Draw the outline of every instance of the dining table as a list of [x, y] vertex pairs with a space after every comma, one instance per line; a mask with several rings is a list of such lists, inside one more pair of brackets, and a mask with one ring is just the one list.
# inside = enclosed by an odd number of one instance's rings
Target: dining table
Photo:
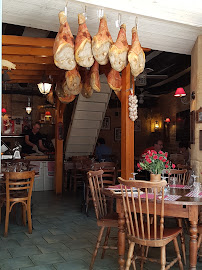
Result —
[[[199, 214], [199, 209], [202, 204], [202, 192], [195, 191], [194, 192], [190, 186], [179, 185], [170, 186], [169, 192], [165, 195], [164, 200], [164, 215], [167, 217], [184, 218], [189, 220], [190, 226], [189, 233], [190, 231], [189, 250], [189, 269], [194, 270], [196, 269], [197, 261], [197, 239], [198, 237], [197, 230]], [[113, 197], [116, 201], [116, 211], [118, 214], [118, 253], [119, 257], [118, 261], [120, 270], [125, 269], [125, 244], [126, 238], [125, 223], [124, 210], [123, 206], [121, 193], [120, 186], [116, 185], [118, 186], [104, 188], [103, 193], [107, 196]], [[160, 216], [161, 210], [161, 203], [157, 204], [157, 212]], [[142, 212], [146, 214], [146, 201], [142, 206]], [[151, 198], [149, 201], [149, 206], [152, 210], [152, 204], [153, 200]]]

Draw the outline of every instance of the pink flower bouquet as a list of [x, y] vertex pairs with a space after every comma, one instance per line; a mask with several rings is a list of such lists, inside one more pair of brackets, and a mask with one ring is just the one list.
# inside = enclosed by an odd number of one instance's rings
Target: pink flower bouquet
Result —
[[166, 173], [169, 173], [170, 170], [175, 168], [175, 164], [172, 164], [167, 158], [169, 153], [160, 151], [158, 153], [154, 150], [149, 150], [143, 155], [143, 159], [142, 162], [138, 163], [137, 165], [139, 169], [138, 169], [139, 171], [144, 170], [146, 170], [153, 174], [161, 174], [163, 170], [166, 170]]

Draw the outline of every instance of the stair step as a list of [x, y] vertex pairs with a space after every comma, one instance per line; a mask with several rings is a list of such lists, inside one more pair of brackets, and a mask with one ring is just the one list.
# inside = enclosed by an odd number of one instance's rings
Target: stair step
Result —
[[92, 152], [93, 150], [94, 145], [88, 145], [90, 144], [86, 145], [83, 145], [79, 144], [75, 145], [77, 144], [73, 145], [75, 144], [69, 144], [67, 147], [66, 151], [69, 152], [90, 152], [88, 151]]
[[105, 112], [106, 110], [106, 103], [92, 102], [79, 102], [77, 106], [77, 110], [80, 111], [78, 110], [85, 111], [89, 111], [93, 112], [91, 111], [100, 112]]
[[93, 144], [94, 146], [95, 142], [95, 137], [88, 137], [82, 136], [82, 140], [80, 136], [73, 136], [75, 137], [70, 137], [69, 140], [69, 144], [81, 144], [79, 145], [83, 144], [81, 145], [85, 144], [83, 145], [87, 144], [90, 145], [88, 144]]
[[79, 97], [78, 102], [82, 101], [83, 102], [90, 102], [88, 101], [95, 102], [108, 102], [109, 96], [109, 94], [107, 93], [103, 93], [99, 92], [101, 93], [94, 92], [92, 96], [89, 98], [88, 99], [84, 97], [80, 94]]
[[85, 129], [77, 128], [73, 128], [71, 129], [71, 133], [70, 137], [75, 137], [73, 136], [81, 137], [81, 140], [83, 136], [88, 137], [90, 136], [88, 135], [92, 136], [96, 136], [98, 135], [97, 133], [97, 129], [87, 129], [83, 128]]
[[74, 119], [73, 123], [72, 124], [72, 128], [83, 128], [88, 129], [92, 128], [95, 129], [99, 129], [101, 125], [101, 121], [100, 120], [96, 121], [92, 120], [82, 120]]
[[76, 111], [74, 115], [74, 119], [93, 120], [100, 120], [100, 122], [103, 118], [103, 112], [97, 112], [81, 111]]

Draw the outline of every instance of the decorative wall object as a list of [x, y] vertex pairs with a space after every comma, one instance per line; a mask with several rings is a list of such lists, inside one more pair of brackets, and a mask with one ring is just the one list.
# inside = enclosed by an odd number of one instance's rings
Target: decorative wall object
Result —
[[101, 129], [104, 130], [110, 130], [110, 117], [106, 116], [107, 117], [104, 117]]
[[202, 130], [200, 130], [199, 133], [199, 150], [201, 150], [202, 152]]
[[132, 89], [131, 93], [128, 98], [129, 100], [129, 118], [133, 121], [135, 121], [138, 117], [137, 110], [138, 104], [138, 100], [136, 95], [133, 95], [133, 91]]
[[202, 107], [199, 107], [201, 108], [197, 110], [196, 113], [196, 122], [198, 123], [202, 123]]
[[114, 131], [114, 140], [116, 141], [120, 141], [121, 139], [121, 128], [115, 128]]
[[195, 144], [195, 111], [191, 111], [193, 112], [190, 112], [190, 144]]

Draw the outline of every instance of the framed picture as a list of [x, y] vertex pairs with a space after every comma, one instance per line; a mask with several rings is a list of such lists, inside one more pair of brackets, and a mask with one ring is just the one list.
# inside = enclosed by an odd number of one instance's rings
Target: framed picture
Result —
[[121, 139], [121, 128], [115, 128], [114, 131], [114, 140], [116, 141], [120, 141]]
[[196, 122], [198, 123], [202, 123], [202, 107], [199, 107], [201, 108], [197, 110], [196, 113]]
[[134, 123], [134, 131], [141, 131], [141, 120], [137, 119]]
[[110, 117], [104, 117], [102, 124], [102, 125], [101, 129], [104, 130], [110, 130]]
[[200, 130], [199, 133], [199, 150], [202, 151], [202, 130]]
[[191, 111], [193, 112], [190, 112], [190, 144], [195, 144], [195, 111]]

